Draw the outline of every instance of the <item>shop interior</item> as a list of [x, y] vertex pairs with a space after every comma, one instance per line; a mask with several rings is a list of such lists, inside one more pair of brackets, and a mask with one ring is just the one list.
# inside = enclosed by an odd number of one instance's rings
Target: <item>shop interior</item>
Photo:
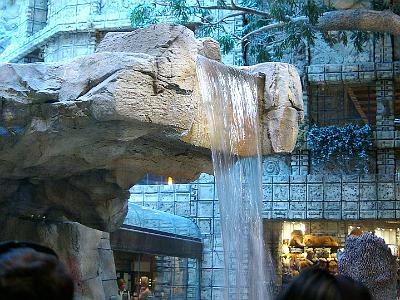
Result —
[[148, 277], [148, 286], [150, 290], [154, 290], [153, 284], [155, 276], [155, 256], [143, 254], [135, 253], [124, 253], [118, 252], [118, 255], [115, 255], [116, 268], [117, 272], [117, 279], [123, 279], [126, 283], [126, 288], [131, 292], [132, 296], [138, 295], [140, 287], [140, 281], [142, 277]]
[[399, 260], [400, 230], [400, 221], [354, 221], [350, 222], [318, 221], [301, 221], [295, 222], [285, 221], [282, 226], [281, 246], [282, 283], [284, 287], [305, 268], [309, 267], [316, 264], [321, 268], [328, 270], [331, 274], [337, 274], [338, 270], [338, 259], [343, 250], [345, 240], [348, 235], [359, 235], [362, 233], [370, 232], [383, 239], [390, 249], [393, 255]]

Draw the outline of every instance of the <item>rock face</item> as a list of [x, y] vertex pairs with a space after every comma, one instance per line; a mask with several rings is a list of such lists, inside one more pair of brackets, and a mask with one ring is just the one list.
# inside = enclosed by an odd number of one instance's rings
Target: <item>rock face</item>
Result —
[[53, 249], [69, 270], [73, 277], [75, 284], [75, 300], [110, 299], [110, 296], [117, 295], [117, 288], [115, 266], [108, 233], [89, 228], [74, 222], [61, 222], [57, 223], [35, 218], [27, 219], [23, 219], [13, 217], [6, 219], [2, 219], [0, 223], [1, 227], [1, 239], [33, 241], [49, 247]]
[[263, 154], [291, 152], [296, 144], [299, 125], [304, 120], [304, 110], [302, 98], [302, 88], [299, 76], [294, 66], [284, 63], [262, 63], [248, 68], [249, 72], [255, 74], [260, 73], [265, 75], [264, 96], [261, 101], [262, 104], [260, 114], [261, 118], [260, 122], [262, 135]]
[[[162, 175], [184, 180], [192, 180], [201, 172], [212, 172], [207, 123], [201, 103], [196, 68], [197, 56], [201, 54], [215, 60], [220, 60], [218, 44], [210, 39], [196, 40], [192, 32], [183, 26], [158, 25], [127, 33], [108, 33], [95, 54], [51, 64], [0, 64], [0, 219], [4, 225], [0, 231], [0, 239], [27, 239], [51, 246], [71, 268], [77, 277], [78, 286], [76, 299], [108, 299], [109, 293], [103, 291], [116, 291], [112, 257], [106, 234], [82, 225], [111, 233], [123, 223], [127, 210], [128, 188], [148, 173]], [[302, 118], [301, 86], [293, 68], [281, 64], [253, 67], [250, 72], [268, 72], [265, 88], [266, 99], [259, 99], [265, 115], [261, 119], [263, 134], [263, 153], [292, 151], [295, 143], [298, 123]], [[264, 80], [259, 87], [264, 90]], [[250, 155], [244, 151], [241, 155]]]
[[[200, 172], [211, 172], [208, 131], [200, 98], [196, 70], [196, 60], [199, 52], [219, 60], [216, 54], [217, 44], [209, 40], [196, 40], [191, 31], [182, 26], [158, 25], [127, 33], [109, 33], [100, 44], [96, 54], [52, 64], [0, 64], [0, 96], [2, 100], [0, 127], [0, 184], [3, 191], [0, 195], [0, 213], [27, 216], [46, 216], [53, 219], [69, 219], [99, 230], [112, 231], [119, 227], [126, 213], [127, 189], [147, 173], [163, 175], [186, 180], [194, 179]], [[302, 118], [301, 87], [294, 69], [284, 64], [267, 64], [253, 67], [249, 70], [254, 73], [267, 72], [263, 110], [266, 114], [262, 117], [264, 154], [276, 152], [290, 152], [295, 144], [298, 123]]]
[[367, 233], [358, 237], [348, 236], [346, 240], [343, 255], [339, 258], [338, 265], [338, 270], [340, 274], [348, 276], [363, 283], [369, 290], [374, 300], [396, 299], [397, 264], [395, 258], [386, 244], [383, 239], [376, 236], [371, 233]]

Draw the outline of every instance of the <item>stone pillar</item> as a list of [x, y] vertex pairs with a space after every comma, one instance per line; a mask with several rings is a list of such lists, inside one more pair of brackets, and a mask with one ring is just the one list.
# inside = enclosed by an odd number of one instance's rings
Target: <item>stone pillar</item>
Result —
[[309, 157], [308, 150], [300, 150], [293, 152], [291, 155], [291, 175], [308, 175], [309, 173]]
[[[267, 265], [267, 271], [273, 271], [269, 274], [274, 274], [273, 283], [274, 290], [273, 291], [275, 296], [278, 294], [282, 285], [282, 262], [281, 264], [282, 246], [281, 242], [282, 240], [282, 229], [283, 221], [272, 221], [264, 220], [264, 238], [266, 251], [266, 255], [268, 258], [271, 254], [272, 265]], [[270, 254], [267, 252], [270, 251]]]
[[377, 110], [376, 117], [376, 135], [378, 152], [377, 153], [377, 173], [380, 174], [392, 175], [395, 173], [394, 136], [394, 92], [393, 69], [393, 53], [392, 40], [390, 35], [386, 34], [384, 36], [377, 39], [377, 43], [375, 45], [375, 60], [377, 72], [376, 93]]
[[36, 218], [27, 219], [27, 218], [8, 217], [3, 219], [1, 223], [0, 236], [0, 240], [18, 240], [35, 242], [52, 248], [70, 271], [75, 281], [75, 295], [74, 300], [84, 300], [103, 299], [107, 300], [112, 296], [117, 295], [117, 291], [116, 276], [113, 252], [110, 247], [109, 234], [104, 232], [87, 227], [75, 222], [60, 222], [54, 223]]
[[48, 4], [46, 0], [32, 0], [34, 1], [29, 1], [29, 3], [27, 9], [27, 15], [28, 17], [26, 25], [27, 35], [30, 36], [39, 31], [45, 27], [47, 23], [47, 18]]

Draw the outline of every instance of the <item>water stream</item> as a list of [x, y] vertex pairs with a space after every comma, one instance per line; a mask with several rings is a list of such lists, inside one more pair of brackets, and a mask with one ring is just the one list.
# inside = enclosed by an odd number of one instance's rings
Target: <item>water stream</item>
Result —
[[254, 76], [233, 68], [199, 57], [197, 64], [197, 71], [203, 103], [206, 110], [212, 148], [212, 155], [218, 200], [219, 204], [224, 255], [225, 279], [224, 300], [268, 300], [272, 298], [268, 287], [272, 277], [266, 270], [266, 262], [270, 263], [269, 253], [265, 252], [263, 236], [263, 227], [261, 214], [262, 208], [262, 168], [258, 121], [257, 80]]

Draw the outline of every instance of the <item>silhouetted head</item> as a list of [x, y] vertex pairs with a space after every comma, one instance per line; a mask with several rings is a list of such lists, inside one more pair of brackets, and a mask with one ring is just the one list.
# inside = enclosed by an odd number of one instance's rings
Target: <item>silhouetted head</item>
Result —
[[356, 282], [350, 278], [343, 276], [335, 277], [328, 272], [319, 268], [318, 266], [314, 266], [308, 268], [301, 272], [299, 276], [295, 278], [286, 291], [284, 291], [278, 299], [283, 300], [345, 300], [349, 299], [354, 300], [370, 300], [371, 298], [367, 289], [360, 283]]
[[35, 244], [29, 243], [7, 242], [5, 243], [0, 243], [0, 299], [15, 300], [27, 299], [32, 300], [73, 300], [74, 288], [72, 278], [59, 260], [55, 252], [48, 248]]

